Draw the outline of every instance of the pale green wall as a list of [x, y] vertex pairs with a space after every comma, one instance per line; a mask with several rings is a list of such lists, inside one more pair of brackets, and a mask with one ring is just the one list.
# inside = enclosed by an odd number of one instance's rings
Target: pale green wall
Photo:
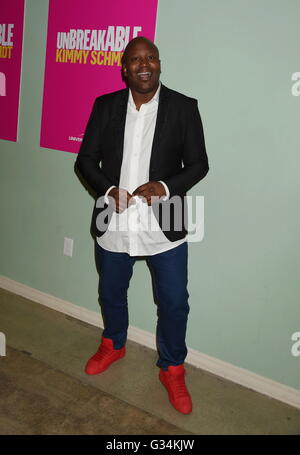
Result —
[[[226, 0], [160, 0], [158, 16], [156, 41], [161, 51], [163, 83], [198, 99], [204, 125], [211, 172], [190, 193], [205, 195], [205, 237], [203, 242], [189, 244], [189, 287], [191, 308], [187, 341], [190, 347], [261, 375], [300, 389], [300, 357], [291, 356], [291, 334], [300, 330], [299, 289], [299, 236], [300, 228], [299, 205], [299, 119], [300, 99], [291, 95], [291, 73], [300, 71], [299, 48], [299, 28], [300, 4], [298, 0]], [[83, 307], [97, 311], [97, 277], [93, 257], [93, 244], [89, 233], [90, 219], [93, 202], [73, 173], [74, 154], [39, 148], [39, 137], [43, 84], [48, 1], [44, 0], [27, 0], [20, 116], [19, 143], [0, 141], [1, 153], [1, 273], [15, 280]], [[145, 330], [155, 332], [155, 307], [152, 300], [150, 278], [146, 264], [137, 262], [129, 293], [131, 324]], [[73, 259], [62, 254], [64, 236], [73, 238], [75, 242]]]

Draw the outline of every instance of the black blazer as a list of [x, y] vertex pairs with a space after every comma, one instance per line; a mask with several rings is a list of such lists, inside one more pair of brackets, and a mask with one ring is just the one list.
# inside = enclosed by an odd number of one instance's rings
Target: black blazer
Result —
[[[186, 96], [168, 88], [162, 84], [160, 93], [156, 124], [151, 153], [149, 176], [149, 181], [163, 180], [169, 188], [170, 196], [178, 195], [182, 202], [182, 209], [177, 214], [182, 222], [178, 231], [178, 224], [174, 227], [174, 215], [171, 210], [171, 218], [170, 229], [163, 230], [166, 237], [172, 242], [183, 238], [186, 234], [187, 207], [184, 198], [186, 192], [204, 177], [209, 169], [202, 124], [197, 104], [197, 100]], [[95, 98], [94, 104], [75, 165], [84, 179], [93, 190], [98, 198], [104, 195], [110, 186], [119, 184], [122, 161], [125, 124], [129, 92], [128, 88]], [[95, 203], [92, 219], [92, 230], [95, 236], [102, 236], [106, 229], [98, 229], [96, 223], [97, 216], [102, 210], [110, 208], [106, 204], [101, 208], [97, 208]], [[153, 210], [161, 228], [162, 208], [170, 208], [170, 200], [152, 205]], [[109, 222], [112, 212], [112, 207], [106, 220]]]

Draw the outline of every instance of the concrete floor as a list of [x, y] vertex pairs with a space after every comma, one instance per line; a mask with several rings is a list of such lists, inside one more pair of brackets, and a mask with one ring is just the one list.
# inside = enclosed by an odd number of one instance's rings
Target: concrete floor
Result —
[[58, 312], [4, 290], [0, 290], [0, 331], [6, 335], [7, 356], [0, 358], [0, 434], [132, 434], [173, 435], [196, 434], [200, 435], [281, 434], [300, 435], [300, 410], [186, 364], [187, 373], [186, 382], [193, 398], [193, 412], [189, 415], [179, 414], [169, 403], [166, 391], [157, 379], [159, 370], [155, 365], [157, 353], [128, 340], [126, 357], [115, 363], [105, 372], [96, 376], [89, 376], [84, 373], [85, 361], [97, 350], [101, 337], [101, 330]]

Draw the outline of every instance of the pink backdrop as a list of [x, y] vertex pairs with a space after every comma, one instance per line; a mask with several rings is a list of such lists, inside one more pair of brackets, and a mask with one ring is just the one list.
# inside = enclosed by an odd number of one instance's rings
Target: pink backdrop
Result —
[[15, 142], [17, 140], [19, 100], [21, 69], [23, 32], [24, 12], [24, 0], [1, 0], [0, 11], [0, 139], [10, 140]]
[[94, 100], [99, 95], [123, 88], [124, 84], [121, 79], [120, 59], [126, 40], [134, 38], [134, 32], [154, 40], [157, 8], [157, 0], [50, 0], [49, 5], [48, 27], [41, 134], [40, 146], [48, 148], [76, 153], [78, 152], [85, 128]]

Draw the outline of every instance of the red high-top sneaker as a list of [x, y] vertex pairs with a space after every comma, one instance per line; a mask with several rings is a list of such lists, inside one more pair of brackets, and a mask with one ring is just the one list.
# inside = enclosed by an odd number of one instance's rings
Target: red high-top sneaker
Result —
[[177, 366], [168, 366], [168, 371], [164, 371], [162, 368], [160, 369], [159, 378], [162, 383], [166, 388], [168, 392], [170, 402], [176, 410], [182, 413], [187, 414], [192, 413], [192, 402], [191, 397], [186, 387], [184, 378], [185, 374], [185, 369], [183, 365]]
[[104, 371], [115, 361], [125, 356], [126, 350], [125, 346], [120, 349], [114, 349], [113, 344], [113, 340], [106, 338], [102, 337], [101, 345], [99, 346], [98, 350], [88, 361], [85, 368], [85, 373], [92, 375], [100, 373]]

